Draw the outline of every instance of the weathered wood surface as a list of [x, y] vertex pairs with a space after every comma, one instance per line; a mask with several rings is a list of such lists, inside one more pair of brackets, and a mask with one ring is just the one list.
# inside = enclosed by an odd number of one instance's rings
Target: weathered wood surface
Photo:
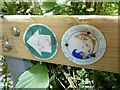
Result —
[[1, 44], [2, 40], [2, 19], [0, 17], [0, 55], [2, 55], [2, 42]]
[[[26, 48], [23, 42], [23, 35], [27, 27], [32, 24], [44, 24], [51, 28], [55, 34], [57, 38], [58, 42], [58, 51], [54, 58], [50, 59], [52, 60], [42, 61], [51, 63], [67, 65], [72, 66], [78, 67], [82, 67], [90, 69], [105, 71], [112, 72], [119, 72], [118, 59], [118, 16], [5, 16], [2, 20], [2, 34], [8, 38], [8, 40], [12, 43], [13, 47], [12, 51], [11, 52], [7, 52], [1, 51], [4, 56], [8, 56], [12, 57], [25, 59], [34, 60], [40, 61], [40, 59], [36, 59]], [[104, 35], [106, 39], [107, 43], [107, 48], [105, 53], [103, 57], [97, 62], [93, 64], [89, 65], [77, 65], [73, 63], [66, 59], [62, 52], [61, 47], [61, 40], [62, 36], [66, 30], [67, 30], [71, 27], [78, 24], [82, 24], [84, 23], [89, 24], [94, 26], [98, 28]], [[11, 28], [14, 27], [14, 26], [19, 28], [21, 33], [19, 37], [15, 37], [11, 32]], [[0, 47], [1, 48], [1, 45]], [[0, 49], [1, 50], [3, 49]]]

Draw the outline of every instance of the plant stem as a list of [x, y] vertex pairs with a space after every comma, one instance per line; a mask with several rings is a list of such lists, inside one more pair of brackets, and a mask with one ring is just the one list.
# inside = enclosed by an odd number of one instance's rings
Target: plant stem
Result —
[[92, 74], [93, 78], [94, 88], [96, 89], [99, 82], [97, 76], [99, 73], [98, 71], [92, 70]]
[[100, 11], [102, 7], [102, 3], [104, 2], [98, 2], [97, 6], [98, 4], [98, 7], [97, 10], [98, 8], [97, 15], [100, 15]]
[[96, 16], [96, 11], [97, 7], [96, 9], [97, 4], [98, 3], [94, 1], [96, 0], [94, 0], [93, 5], [94, 9], [94, 13]]
[[76, 88], [76, 87], [71, 79], [70, 77], [69, 79], [69, 77], [63, 68], [61, 66], [62, 71], [64, 75], [67, 79], [70, 84], [73, 88], [73, 90], [77, 89]]
[[56, 77], [56, 78], [60, 83], [65, 90], [67, 90], [65, 86], [60, 80], [60, 79]]
[[35, 16], [36, 15], [38, 15], [37, 7], [36, 6], [36, 2], [33, 1], [35, 0], [31, 0], [33, 7]]
[[105, 2], [104, 7], [105, 5], [104, 10], [104, 15], [106, 15], [106, 14], [107, 2]]

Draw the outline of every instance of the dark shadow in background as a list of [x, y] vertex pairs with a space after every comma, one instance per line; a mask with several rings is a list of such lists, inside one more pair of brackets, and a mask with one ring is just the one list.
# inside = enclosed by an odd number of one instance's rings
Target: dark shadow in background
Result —
[[118, 8], [119, 6], [118, 13], [118, 71], [120, 74], [120, 0], [119, 3]]

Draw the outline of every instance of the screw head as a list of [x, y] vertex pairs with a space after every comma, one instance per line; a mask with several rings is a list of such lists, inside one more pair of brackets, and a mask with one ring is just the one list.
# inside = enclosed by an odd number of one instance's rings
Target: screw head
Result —
[[20, 31], [17, 27], [13, 27], [12, 30], [12, 34], [15, 36], [19, 36], [20, 35]]
[[4, 51], [8, 51], [8, 52], [12, 50], [12, 46], [11, 43], [10, 43], [7, 41], [6, 40], [3, 44]]

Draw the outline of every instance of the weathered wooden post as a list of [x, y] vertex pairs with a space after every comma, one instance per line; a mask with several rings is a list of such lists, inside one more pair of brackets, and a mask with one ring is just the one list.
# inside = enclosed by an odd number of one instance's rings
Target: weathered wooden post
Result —
[[[30, 61], [27, 61], [25, 60], [12, 57], [10, 57], [6, 56], [5, 58], [7, 62], [8, 66], [8, 69], [11, 75], [11, 77], [13, 81], [14, 87], [17, 82], [18, 78], [24, 71], [30, 67], [32, 66], [30, 65], [32, 65]], [[3, 42], [2, 40], [3, 38], [2, 33], [3, 35], [2, 30], [2, 18], [4, 18], [4, 16], [1, 16], [0, 21], [0, 55], [2, 55], [2, 48], [3, 44], [2, 46]], [[9, 49], [10, 48], [9, 43], [8, 45], [6, 41], [6, 46], [7, 44]]]
[[[9, 47], [12, 46], [12, 47], [9, 52], [5, 50], [4, 45], [2, 51], [1, 50], [3, 56], [18, 58], [23, 59], [27, 59], [41, 61], [51, 63], [67, 65], [77, 67], [82, 67], [90, 69], [99, 70], [103, 71], [114, 72], [119, 73], [118, 58], [118, 16], [5, 16], [2, 20], [2, 31], [3, 41], [8, 40], [9, 44]], [[62, 41], [60, 40], [64, 37], [64, 33], [68, 30], [72, 31], [73, 29], [78, 30], [79, 28], [82, 32], [82, 34], [84, 34], [86, 26], [85, 27], [86, 23], [89, 27], [90, 24], [92, 26], [87, 29], [92, 28], [86, 31], [91, 31], [86, 33], [90, 35], [91, 39], [92, 38], [90, 42], [98, 41], [98, 44], [92, 45], [95, 46], [96, 47], [95, 51], [97, 51], [97, 47], [102, 47], [102, 45], [103, 45], [104, 48], [106, 45], [106, 50], [100, 51], [101, 52], [106, 51], [102, 54], [104, 55], [99, 56], [99, 54], [93, 55], [90, 54], [90, 57], [86, 57], [86, 54], [82, 52], [79, 52], [83, 55], [82, 57], [78, 56], [76, 56], [77, 54], [72, 53], [74, 57], [79, 58], [72, 61], [71, 58], [71, 57], [66, 58], [67, 55], [63, 55], [65, 54], [63, 51], [61, 44]], [[55, 35], [57, 39], [58, 45], [58, 49], [55, 55], [51, 59], [47, 60], [43, 60], [42, 53], [41, 55], [42, 59], [39, 59], [39, 55], [38, 57], [37, 54], [33, 53], [30, 52], [34, 50], [35, 49], [31, 49], [29, 52], [29, 48], [31, 48], [29, 45], [34, 45], [31, 41], [33, 40], [30, 38], [28, 42], [27, 39], [23, 40], [23, 37], [27, 32], [26, 30], [30, 31], [29, 30], [33, 24], [36, 25], [36, 24], [40, 24], [41, 25], [38, 31], [35, 28], [36, 32], [31, 33], [29, 32], [32, 35], [29, 37], [32, 37], [34, 33], [35, 34], [39, 36], [37, 37], [43, 38], [41, 34], [41, 36], [38, 35], [38, 32], [40, 35], [41, 30], [40, 30], [42, 27], [42, 31], [44, 27], [42, 26], [48, 26], [51, 31], [54, 32]], [[97, 57], [99, 57], [98, 60], [91, 64], [86, 64], [82, 65], [80, 63], [78, 59], [83, 59], [85, 60], [92, 57], [92, 58]], [[20, 35], [15, 37], [11, 31], [11, 30], [14, 26], [20, 30]], [[99, 41], [99, 40], [103, 37], [99, 38], [99, 35], [101, 35], [103, 34], [105, 38], [106, 44], [100, 44]], [[45, 49], [45, 48], [39, 51], [45, 51], [49, 53], [50, 53], [51, 50], [49, 46], [48, 45], [49, 49]], [[43, 36], [46, 37], [48, 41], [53, 40], [48, 36]], [[89, 43], [84, 42], [83, 44], [90, 48], [89, 46]], [[94, 28], [95, 26], [98, 30], [99, 29], [97, 33], [93, 31], [95, 30], [92, 30], [96, 28]], [[73, 27], [77, 25], [84, 25], [81, 27], [82, 26]], [[70, 45], [68, 44], [70, 43], [65, 43], [66, 46]], [[67, 34], [66, 39], [69, 35], [71, 34]], [[80, 37], [76, 36], [77, 38], [81, 39]], [[26, 46], [26, 42], [29, 44], [28, 46], [27, 44]], [[99, 31], [103, 33], [100, 34]], [[40, 45], [43, 46], [44, 46], [44, 44]], [[86, 62], [88, 63], [88, 61], [84, 61]], [[33, 47], [36, 48], [37, 46]], [[42, 41], [43, 40], [39, 41], [42, 42]], [[90, 44], [91, 46], [92, 44], [92, 43]], [[89, 49], [88, 52], [90, 52]], [[27, 37], [29, 36], [28, 34]], [[45, 40], [46, 40], [46, 39], [42, 39]], [[85, 47], [80, 47], [83, 48]]]

